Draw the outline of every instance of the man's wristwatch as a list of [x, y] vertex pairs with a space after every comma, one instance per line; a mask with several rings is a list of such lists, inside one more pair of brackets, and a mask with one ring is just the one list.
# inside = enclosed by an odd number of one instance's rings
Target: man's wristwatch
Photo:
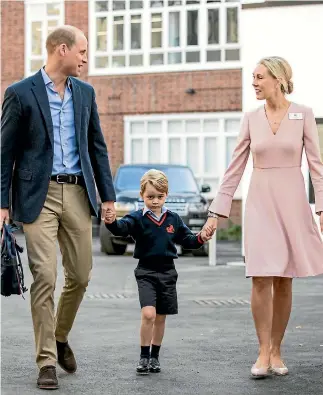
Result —
[[210, 211], [208, 213], [208, 218], [219, 218], [218, 214], [214, 213]]

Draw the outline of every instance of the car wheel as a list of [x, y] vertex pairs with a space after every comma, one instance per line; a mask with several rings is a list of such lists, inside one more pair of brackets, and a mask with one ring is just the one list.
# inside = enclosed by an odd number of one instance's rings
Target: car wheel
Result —
[[99, 236], [100, 234], [101, 251], [109, 255], [122, 255], [126, 252], [127, 245], [113, 243], [112, 239], [112, 235], [110, 231], [106, 228], [104, 222], [101, 222]]
[[193, 256], [208, 256], [209, 254], [209, 247], [208, 243], [204, 243], [206, 244], [203, 244], [201, 248], [193, 250], [192, 251]]

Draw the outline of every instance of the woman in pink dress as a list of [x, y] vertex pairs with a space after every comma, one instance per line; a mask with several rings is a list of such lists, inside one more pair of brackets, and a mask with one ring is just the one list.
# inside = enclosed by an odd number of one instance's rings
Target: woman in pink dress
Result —
[[320, 227], [323, 234], [323, 164], [320, 157], [318, 133], [313, 113], [310, 108], [288, 101], [285, 96], [293, 91], [292, 70], [287, 61], [279, 57], [261, 59], [253, 74], [253, 86], [258, 100], [265, 100], [265, 104], [255, 110], [245, 114], [236, 148], [233, 155], [232, 161], [227, 170], [217, 196], [209, 207], [209, 217], [206, 224], [216, 230], [218, 217], [229, 217], [233, 197], [243, 174], [250, 152], [253, 157], [253, 171], [246, 204], [245, 219], [245, 247], [246, 277], [252, 277], [251, 306], [259, 343], [259, 356], [251, 371], [253, 377], [264, 377], [271, 373], [282, 375], [288, 374], [288, 370], [281, 358], [281, 344], [290, 316], [292, 301], [292, 279], [296, 277], [316, 276], [323, 273], [323, 242], [315, 222], [307, 199], [301, 167], [303, 147], [306, 153], [315, 194], [315, 211], [320, 217]]

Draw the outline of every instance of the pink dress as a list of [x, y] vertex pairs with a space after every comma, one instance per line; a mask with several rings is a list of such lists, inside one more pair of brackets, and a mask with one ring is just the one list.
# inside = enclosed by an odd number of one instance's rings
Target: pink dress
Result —
[[253, 170], [246, 205], [244, 230], [245, 234], [246, 277], [256, 276], [299, 277], [315, 276], [323, 273], [323, 242], [313, 217], [306, 194], [304, 180], [301, 170], [303, 146], [306, 153], [315, 194], [315, 210], [318, 215], [323, 209], [323, 164], [320, 157], [318, 133], [312, 109], [292, 102], [275, 135], [270, 128], [263, 106], [245, 115], [243, 120], [238, 142], [233, 155], [232, 161], [227, 170], [217, 195], [208, 209], [224, 217], [229, 217], [233, 196], [241, 179], [251, 150], [253, 158]]

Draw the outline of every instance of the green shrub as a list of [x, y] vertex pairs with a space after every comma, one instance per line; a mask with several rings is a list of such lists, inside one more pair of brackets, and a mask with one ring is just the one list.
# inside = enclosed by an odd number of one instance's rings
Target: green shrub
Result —
[[217, 230], [217, 240], [237, 241], [241, 241], [242, 235], [242, 228], [240, 225], [236, 225], [231, 222], [233, 221], [229, 221], [229, 227], [226, 229], [221, 229]]

